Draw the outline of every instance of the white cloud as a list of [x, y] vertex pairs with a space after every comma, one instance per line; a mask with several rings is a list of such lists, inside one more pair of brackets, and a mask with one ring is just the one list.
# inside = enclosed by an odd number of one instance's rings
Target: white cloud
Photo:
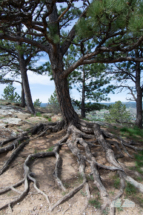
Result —
[[28, 77], [30, 86], [32, 84], [40, 84], [45, 85], [54, 86], [54, 81], [51, 81], [49, 76], [47, 75], [39, 75], [34, 73], [30, 71], [28, 71]]

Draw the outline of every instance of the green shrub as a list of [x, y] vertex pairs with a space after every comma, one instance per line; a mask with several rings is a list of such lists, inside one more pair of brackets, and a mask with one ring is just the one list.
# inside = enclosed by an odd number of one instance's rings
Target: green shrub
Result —
[[132, 195], [137, 193], [137, 190], [132, 184], [131, 185], [128, 181], [125, 189], [127, 196]]
[[143, 150], [141, 151], [137, 154], [135, 154], [135, 162], [136, 170], [140, 173], [142, 174], [143, 172], [143, 170], [140, 168], [143, 167]]
[[58, 100], [56, 91], [54, 91], [54, 92], [51, 96], [48, 101], [48, 106], [47, 106], [49, 110], [51, 113], [55, 113], [56, 114], [60, 112], [60, 106]]
[[42, 102], [41, 103], [39, 99], [36, 99], [34, 102], [34, 107], [40, 107], [40, 106]]
[[9, 85], [5, 87], [3, 93], [2, 97], [6, 100], [13, 102], [21, 102], [21, 97], [17, 94], [19, 93], [15, 92], [15, 90], [16, 88], [11, 85], [13, 84], [7, 84]]
[[114, 102], [116, 103], [112, 105], [111, 106], [109, 110], [109, 113], [104, 114], [105, 120], [106, 121], [110, 123], [114, 123], [121, 122], [119, 123], [127, 122], [127, 123], [131, 122], [131, 117], [130, 112], [126, 110], [126, 106], [122, 104], [122, 102], [120, 101], [116, 101], [118, 102]]
[[41, 113], [39, 111], [38, 113], [37, 111], [36, 116], [41, 117]]
[[52, 152], [54, 147], [53, 146], [48, 149], [47, 148], [47, 152]]
[[96, 208], [99, 209], [101, 207], [101, 203], [97, 200], [95, 199], [91, 199], [90, 201], [89, 199], [89, 204], [90, 204]]
[[143, 129], [141, 129], [135, 126], [134, 128], [130, 128], [124, 127], [120, 129], [121, 132], [126, 133], [131, 136], [134, 137], [139, 136], [143, 137]]

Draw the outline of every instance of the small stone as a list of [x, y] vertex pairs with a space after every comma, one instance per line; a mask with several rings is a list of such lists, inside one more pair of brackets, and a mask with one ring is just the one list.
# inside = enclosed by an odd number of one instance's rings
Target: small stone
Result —
[[33, 209], [34, 212], [37, 208], [36, 205]]

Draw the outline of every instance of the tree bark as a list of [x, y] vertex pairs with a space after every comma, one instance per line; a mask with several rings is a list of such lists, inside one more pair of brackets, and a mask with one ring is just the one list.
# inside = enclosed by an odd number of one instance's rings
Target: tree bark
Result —
[[25, 100], [25, 96], [23, 84], [22, 82], [21, 87], [21, 107], [25, 107], [26, 105]]
[[31, 114], [35, 114], [35, 111], [32, 100], [30, 88], [27, 74], [27, 71], [24, 59], [22, 54], [19, 52], [18, 54], [19, 58], [20, 70], [21, 72], [22, 82], [24, 90], [26, 102], [28, 109]]
[[140, 128], [142, 128], [142, 90], [140, 84], [140, 62], [136, 62], [136, 89], [137, 93], [136, 108], [136, 125]]
[[84, 118], [86, 117], [85, 110], [85, 76], [84, 65], [83, 68], [83, 73], [82, 86], [82, 96], [81, 109], [81, 117]]
[[56, 87], [57, 97], [58, 95], [58, 100], [59, 102], [62, 115], [65, 122], [65, 125], [68, 126], [70, 124], [76, 125], [76, 127], [79, 121], [79, 119], [77, 114], [74, 109], [72, 105], [70, 96], [69, 91], [68, 82], [66, 78], [64, 79], [60, 79], [59, 74], [54, 74], [54, 78]]
[[63, 65], [63, 58], [61, 53], [60, 55], [60, 49], [57, 45], [57, 52], [55, 53], [52, 52], [50, 56], [51, 65], [53, 73], [54, 82], [55, 82], [56, 89], [59, 105], [60, 105], [61, 113], [65, 122], [66, 127], [67, 126], [70, 124], [77, 126], [78, 122], [79, 122], [79, 118], [72, 105], [70, 96], [69, 91], [68, 81], [67, 78], [63, 78], [62, 75], [63, 70], [64, 72]]

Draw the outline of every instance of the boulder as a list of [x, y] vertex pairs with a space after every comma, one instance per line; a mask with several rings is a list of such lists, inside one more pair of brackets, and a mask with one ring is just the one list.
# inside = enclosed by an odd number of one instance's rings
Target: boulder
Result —
[[16, 125], [20, 123], [21, 121], [21, 119], [17, 118], [7, 118], [0, 120], [6, 124], [16, 124]]

